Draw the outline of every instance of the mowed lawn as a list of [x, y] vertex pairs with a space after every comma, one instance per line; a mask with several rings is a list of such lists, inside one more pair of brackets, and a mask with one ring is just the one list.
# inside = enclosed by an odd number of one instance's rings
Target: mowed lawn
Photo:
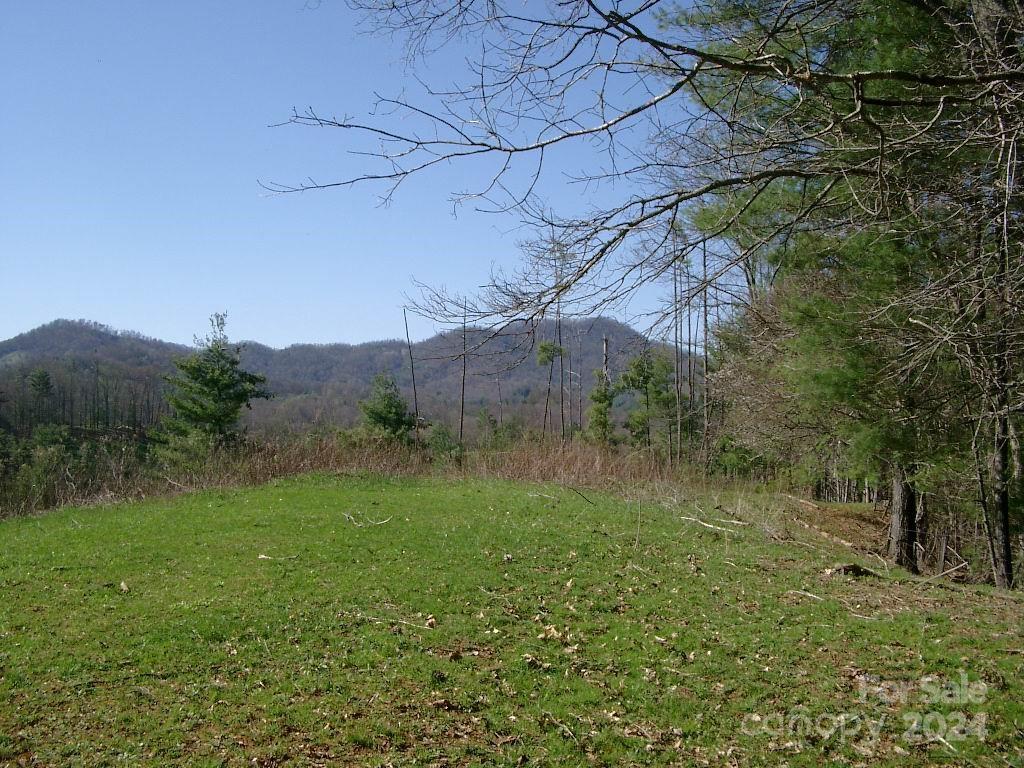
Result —
[[859, 559], [841, 545], [799, 525], [771, 497], [709, 492], [658, 503], [633, 501], [563, 488], [482, 481], [313, 476], [268, 485], [118, 506], [70, 509], [0, 523], [0, 759], [3, 765], [839, 765], [1021, 765], [1024, 758], [1024, 605], [1019, 594], [925, 583], [863, 559], [880, 577], [828, 573], [830, 566]]

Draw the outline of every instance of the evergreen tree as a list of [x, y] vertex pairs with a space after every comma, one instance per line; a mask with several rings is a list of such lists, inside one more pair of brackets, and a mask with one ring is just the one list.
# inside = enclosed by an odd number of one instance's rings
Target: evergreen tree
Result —
[[[966, 145], [946, 154], [935, 144], [887, 170], [886, 188], [905, 190], [869, 212], [863, 202], [877, 193], [875, 173], [850, 178], [840, 186], [821, 179], [774, 181], [761, 192], [728, 194], [694, 212], [692, 221], [708, 236], [724, 230], [747, 275], [769, 275], [766, 284], [749, 284], [741, 325], [747, 328], [747, 339], [732, 339], [732, 365], [722, 378], [734, 402], [745, 409], [729, 438], [761, 451], [750, 439], [763, 424], [783, 425], [791, 444], [804, 446], [800, 460], [823, 485], [859, 477], [892, 482], [889, 555], [900, 564], [915, 571], [924, 516], [919, 501], [927, 468], [936, 477], [971, 456], [970, 436], [985, 422], [973, 415], [984, 400], [997, 401], [998, 386], [977, 384], [998, 368], [998, 353], [972, 341], [1000, 336], [994, 324], [999, 302], [988, 289], [998, 283], [997, 269], [979, 280], [971, 272], [984, 263], [984, 232], [972, 229], [978, 155]], [[862, 13], [842, 20], [820, 40], [832, 66], [847, 71], [909, 71], [942, 68], [950, 50], [941, 23], [909, 6], [862, 3]], [[828, 149], [834, 161], [856, 164], [886, 130], [873, 121], [882, 105], [901, 104], [902, 84], [881, 81], [870, 86], [874, 111], [847, 127], [848, 141]], [[797, 105], [795, 93], [772, 98], [753, 89], [744, 93], [749, 109], [760, 112], [765, 123], [784, 118]], [[761, 9], [723, 0], [703, 19], [708, 23], [757, 17]], [[817, 95], [841, 112], [849, 98], [838, 88], [825, 88]], [[900, 108], [906, 122], [931, 119], [928, 108], [905, 102]], [[757, 37], [754, 24], [733, 39], [734, 52], [742, 56], [745, 36]], [[1005, 499], [993, 501], [1003, 530], [1008, 529]], [[989, 494], [997, 497], [998, 474], [993, 468]], [[1005, 558], [1003, 582], [1010, 583], [1009, 557]], [[805, 206], [808, 199], [828, 200], [828, 205]], [[960, 107], [953, 106], [945, 115], [953, 119]]]
[[638, 396], [639, 405], [627, 416], [627, 427], [633, 436], [634, 442], [650, 448], [654, 446], [656, 424], [662, 424], [668, 428], [667, 418], [675, 405], [675, 392], [673, 380], [673, 362], [666, 353], [646, 350], [631, 360], [627, 369], [622, 375], [619, 385], [620, 391], [632, 391]]
[[589, 421], [589, 431], [591, 438], [601, 445], [610, 445], [612, 441], [613, 428], [611, 413], [614, 400], [614, 390], [605, 371], [599, 368], [594, 372], [595, 384], [590, 394], [591, 406], [588, 413]]
[[394, 379], [391, 375], [381, 372], [373, 380], [370, 396], [359, 404], [367, 425], [371, 428], [392, 438], [404, 441], [408, 440], [410, 432], [415, 425], [415, 418], [409, 410], [408, 402], [402, 397]]
[[45, 369], [39, 368], [31, 373], [28, 378], [28, 385], [33, 397], [34, 414], [36, 423], [45, 423], [48, 418], [49, 404], [54, 394], [54, 388], [50, 374]]
[[226, 314], [214, 314], [211, 318], [211, 333], [203, 340], [196, 339], [200, 348], [194, 355], [174, 361], [179, 374], [167, 379], [174, 389], [167, 399], [174, 413], [166, 422], [167, 430], [173, 434], [184, 435], [194, 431], [203, 433], [222, 443], [237, 437], [237, 424], [242, 407], [250, 408], [252, 399], [268, 399], [273, 396], [265, 387], [266, 380], [264, 376], [241, 369], [241, 347], [230, 343], [225, 332]]

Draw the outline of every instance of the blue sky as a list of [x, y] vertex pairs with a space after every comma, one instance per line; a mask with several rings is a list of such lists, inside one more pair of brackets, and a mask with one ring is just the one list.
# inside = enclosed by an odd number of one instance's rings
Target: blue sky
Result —
[[[5, 0], [0, 15], [0, 230], [0, 338], [6, 338], [58, 317], [84, 318], [182, 343], [205, 331], [212, 311], [228, 311], [230, 335], [280, 346], [298, 342], [357, 342], [401, 335], [403, 294], [414, 291], [411, 278], [468, 291], [485, 281], [492, 264], [511, 265], [518, 258], [516, 220], [460, 209], [454, 217], [448, 193], [465, 186], [464, 168], [450, 167], [409, 182], [390, 206], [381, 208], [374, 187], [274, 196], [261, 189], [259, 181], [294, 183], [313, 175], [319, 182], [344, 177], [356, 167], [343, 133], [290, 126], [269, 127], [308, 105], [325, 114], [364, 115], [374, 106], [374, 91], [389, 95], [416, 88], [403, 65], [400, 42], [358, 34], [356, 17], [340, 1], [308, 5], [302, 0], [184, 0], [168, 3], [110, 0]], [[460, 52], [449, 51], [424, 74], [445, 81]], [[430, 323], [413, 319], [413, 336], [422, 338], [434, 331]]]

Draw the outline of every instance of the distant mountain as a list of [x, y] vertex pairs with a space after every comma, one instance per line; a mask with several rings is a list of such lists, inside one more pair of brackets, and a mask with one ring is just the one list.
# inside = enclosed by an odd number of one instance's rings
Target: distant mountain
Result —
[[[307, 429], [311, 424], [349, 426], [359, 421], [358, 401], [366, 396], [375, 373], [391, 373], [412, 402], [412, 382], [407, 345], [398, 339], [360, 344], [300, 344], [277, 350], [255, 342], [243, 342], [243, 365], [248, 369], [264, 374], [276, 396], [273, 401], [256, 403], [247, 418], [255, 429]], [[28, 371], [38, 367], [61, 369], [104, 370], [104, 375], [158, 383], [173, 370], [173, 359], [191, 353], [191, 348], [84, 321], [58, 320], [0, 343], [0, 392], [15, 390]], [[529, 424], [540, 425], [550, 369], [537, 365], [534, 344], [542, 340], [557, 340], [554, 321], [543, 321], [528, 333], [525, 325], [513, 326], [497, 336], [472, 327], [466, 331], [466, 423], [474, 422], [482, 409], [502, 418], [516, 417]], [[585, 320], [564, 320], [561, 325], [566, 401], [571, 394], [573, 421], [579, 421], [580, 400], [585, 412], [595, 370], [602, 366], [604, 338], [608, 343], [609, 367], [614, 377], [630, 359], [652, 342], [628, 326], [605, 317]], [[412, 345], [420, 413], [427, 418], [456, 423], [462, 388], [462, 331], [440, 334]], [[552, 410], [558, 413], [559, 365], [553, 371]]]
[[83, 320], [57, 320], [0, 343], [0, 369], [25, 364], [34, 364], [41, 360], [73, 360], [106, 363], [137, 369], [155, 368], [169, 371], [173, 357], [188, 354], [189, 347], [153, 339], [133, 332], [119, 332], [101, 324]]

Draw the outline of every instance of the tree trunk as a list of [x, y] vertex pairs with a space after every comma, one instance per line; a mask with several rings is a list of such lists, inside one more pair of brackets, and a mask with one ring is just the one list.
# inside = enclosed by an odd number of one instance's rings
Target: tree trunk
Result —
[[709, 332], [709, 301], [707, 251], [706, 240], [702, 245], [703, 315], [702, 329], [703, 339], [702, 374], [702, 388], [703, 420], [701, 442], [701, 453], [707, 461], [710, 456], [710, 447], [708, 443], [710, 415], [709, 387], [708, 378]]
[[[991, 462], [992, 471], [993, 521], [986, 520], [995, 581], [997, 586], [1009, 589], [1013, 587], [1013, 568], [1010, 526], [1010, 391], [1014, 386], [1009, 348], [1010, 318], [1014, 311], [1010, 283], [1012, 252], [1016, 253], [1011, 232], [1017, 213], [1015, 204], [1011, 204], [1015, 196], [1019, 162], [1017, 158], [1016, 135], [1007, 130], [1007, 117], [1012, 115], [1014, 108], [1004, 96], [996, 92], [993, 96], [993, 105], [997, 111], [1001, 140], [999, 160], [1003, 177], [1003, 204], [1001, 214], [1001, 237], [994, 278], [994, 293], [997, 334], [995, 348], [994, 392], [995, 420]], [[980, 36], [1000, 59], [1016, 68], [1021, 64], [1017, 33], [1013, 21], [1014, 11], [1008, 3], [997, 0], [975, 0], [970, 4], [974, 24]]]
[[552, 358], [549, 364], [549, 372], [545, 400], [544, 418], [543, 419], [542, 433], [546, 435], [547, 433], [548, 423], [550, 408], [550, 399], [552, 382], [553, 378], [554, 358]]
[[465, 309], [464, 314], [462, 328], [462, 373], [461, 386], [460, 409], [459, 434], [459, 442], [460, 446], [464, 446], [464, 430], [465, 400], [467, 369], [467, 319]]
[[917, 493], [903, 466], [894, 465], [892, 476], [892, 497], [890, 513], [890, 524], [888, 546], [888, 556], [901, 566], [913, 573], [918, 573], [916, 544], [917, 544]]
[[992, 532], [993, 568], [996, 585], [1002, 588], [1010, 589], [1013, 585], [1013, 569], [1010, 524], [1010, 478], [1009, 455], [1009, 431], [1008, 418], [1004, 409], [996, 418], [995, 450], [992, 463], [993, 467], [994, 523]]
[[917, 500], [915, 517], [917, 549], [919, 556], [919, 567], [927, 566], [927, 551], [929, 536], [928, 494], [924, 493], [917, 493]]
[[585, 415], [583, 403], [583, 385], [584, 387], [583, 376], [584, 372], [582, 367], [583, 359], [583, 342], [581, 333], [578, 329], [576, 332], [577, 337], [578, 359], [580, 362], [580, 368], [578, 372], [577, 383], [577, 412], [579, 420], [579, 429], [581, 433], [585, 433], [586, 429], [585, 420]]
[[[414, 406], [414, 440], [416, 445], [419, 445], [419, 430], [420, 422], [418, 404], [418, 398], [413, 351], [409, 329], [406, 310], [403, 306], [403, 317], [405, 328], [411, 375]], [[500, 407], [500, 388], [499, 390], [499, 409]]]
[[648, 452], [652, 447], [652, 419], [650, 403], [650, 385], [649, 383], [645, 385], [645, 396], [646, 422], [646, 439]]
[[499, 426], [503, 425], [503, 402], [501, 388], [501, 381], [500, 375], [496, 377], [498, 404], [498, 422]]
[[572, 365], [571, 344], [566, 347], [565, 353], [566, 357], [567, 373], [568, 407], [568, 431], [571, 435], [573, 422], [573, 402]]
[[677, 464], [681, 463], [683, 438], [682, 395], [682, 360], [681, 343], [682, 339], [681, 318], [679, 265], [677, 260], [673, 265], [672, 275], [673, 281], [673, 320], [674, 364], [675, 425], [676, 441], [676, 452], [674, 459]]
[[558, 350], [559, 378], [559, 397], [561, 438], [564, 442], [566, 435], [565, 410], [565, 389], [564, 366], [564, 349], [562, 339], [560, 309], [560, 304], [556, 312], [556, 326]]

